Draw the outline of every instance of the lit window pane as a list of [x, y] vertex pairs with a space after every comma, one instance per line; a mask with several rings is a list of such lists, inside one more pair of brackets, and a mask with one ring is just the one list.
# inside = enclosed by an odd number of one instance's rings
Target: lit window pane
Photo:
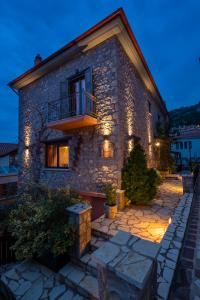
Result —
[[57, 167], [57, 146], [55, 145], [48, 145], [47, 150], [47, 163], [48, 167]]
[[64, 168], [68, 167], [69, 159], [69, 150], [68, 146], [59, 146], [59, 167], [63, 167]]

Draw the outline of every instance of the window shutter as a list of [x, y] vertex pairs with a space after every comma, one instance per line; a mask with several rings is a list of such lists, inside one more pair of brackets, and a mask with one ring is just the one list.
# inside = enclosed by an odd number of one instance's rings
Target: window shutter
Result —
[[93, 87], [92, 72], [92, 68], [89, 68], [85, 70], [85, 87], [87, 92], [91, 94], [93, 94]]
[[61, 82], [60, 85], [60, 97], [62, 98], [66, 98], [68, 95], [68, 80]]

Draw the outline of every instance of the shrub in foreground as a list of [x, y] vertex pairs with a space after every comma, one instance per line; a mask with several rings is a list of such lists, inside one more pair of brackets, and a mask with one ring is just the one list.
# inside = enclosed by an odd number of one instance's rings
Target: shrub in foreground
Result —
[[46, 252], [50, 252], [55, 256], [62, 254], [67, 253], [68, 249], [73, 245], [75, 232], [73, 228], [68, 223], [68, 218], [66, 212], [66, 207], [74, 204], [80, 202], [80, 198], [74, 193], [68, 190], [63, 189], [57, 190], [49, 190], [40, 186], [33, 187], [31, 186], [26, 189], [24, 194], [16, 209], [12, 210], [9, 219], [9, 230], [16, 241], [12, 248], [15, 252], [17, 258], [20, 259], [30, 258], [34, 256], [40, 257]]

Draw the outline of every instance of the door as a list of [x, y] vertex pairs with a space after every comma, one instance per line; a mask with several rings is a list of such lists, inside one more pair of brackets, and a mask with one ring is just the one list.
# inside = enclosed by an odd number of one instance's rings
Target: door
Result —
[[84, 94], [85, 88], [85, 78], [84, 76], [80, 76], [70, 81], [70, 87], [69, 89], [70, 93], [71, 105], [72, 115], [80, 115], [85, 114], [86, 109], [86, 105], [85, 92]]

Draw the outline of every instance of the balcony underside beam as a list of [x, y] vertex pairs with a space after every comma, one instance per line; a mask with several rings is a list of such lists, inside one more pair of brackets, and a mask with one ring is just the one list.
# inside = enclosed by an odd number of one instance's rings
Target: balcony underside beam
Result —
[[81, 116], [77, 116], [60, 120], [56, 121], [49, 122], [48, 125], [49, 128], [65, 131], [73, 129], [97, 125], [97, 119], [91, 116], [87, 115], [82, 116], [81, 114]]

